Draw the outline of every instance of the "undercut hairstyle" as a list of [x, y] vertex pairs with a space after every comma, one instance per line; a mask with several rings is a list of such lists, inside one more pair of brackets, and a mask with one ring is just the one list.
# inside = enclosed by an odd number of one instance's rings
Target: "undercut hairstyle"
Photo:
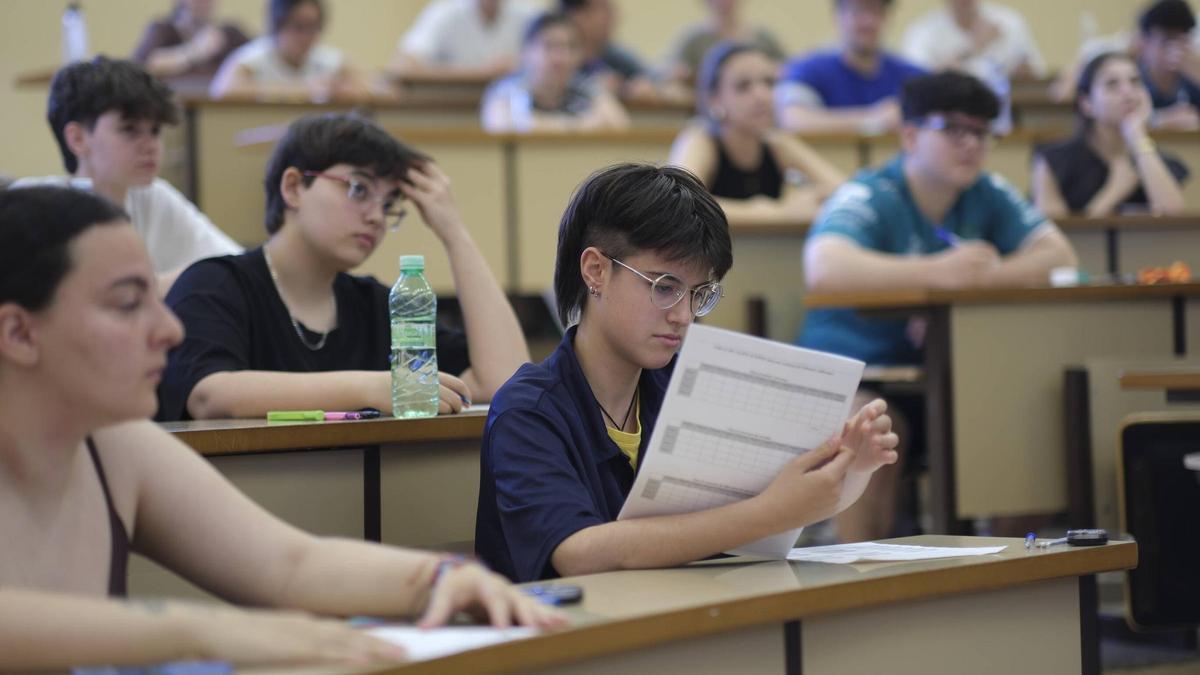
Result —
[[326, 16], [325, 8], [321, 0], [269, 0], [268, 9], [268, 25], [271, 35], [278, 33], [286, 23], [288, 18], [294, 9], [305, 4], [312, 4], [317, 8], [322, 28], [324, 27]]
[[984, 83], [971, 75], [955, 71], [946, 71], [912, 78], [904, 83], [901, 94], [901, 107], [903, 119], [908, 122], [919, 120], [931, 114], [958, 113], [990, 121], [997, 117], [1000, 111], [1000, 102], [995, 93]]
[[78, 167], [78, 159], [66, 144], [65, 130], [68, 123], [75, 122], [92, 131], [99, 117], [111, 111], [118, 111], [124, 119], [175, 125], [180, 117], [169, 88], [134, 62], [98, 56], [91, 60], [75, 62], [60, 69], [53, 78], [48, 99], [46, 117], [58, 144], [66, 172], [74, 174]]
[[733, 264], [731, 237], [725, 214], [701, 182], [691, 172], [675, 167], [628, 163], [611, 166], [594, 173], [575, 190], [560, 222], [554, 282], [558, 314], [563, 326], [576, 323], [582, 312], [587, 292], [581, 275], [580, 258], [586, 248], [594, 246], [610, 256], [621, 259], [642, 251], [652, 251], [670, 261], [701, 264], [711, 270], [714, 280], [722, 279]]
[[553, 27], [564, 26], [575, 32], [575, 25], [566, 13], [561, 11], [547, 11], [539, 14], [527, 24], [522, 37], [522, 46], [528, 46], [545, 31]]
[[[373, 122], [353, 113], [306, 116], [293, 122], [277, 145], [268, 163], [264, 184], [265, 194], [265, 228], [272, 235], [283, 225], [286, 206], [280, 187], [283, 174], [290, 167], [302, 172], [322, 172], [336, 164], [345, 164], [371, 173], [376, 177], [408, 182], [405, 175], [410, 168], [427, 162], [430, 158], [398, 141]], [[315, 177], [305, 175], [302, 179], [305, 186], [311, 185]]]
[[[836, 9], [840, 9], [844, 5], [851, 0], [833, 0], [833, 3]], [[885, 10], [889, 9], [893, 4], [893, 0], [878, 0]]]
[[569, 13], [586, 8], [590, 0], [558, 0], [558, 7], [560, 12], [569, 14]]
[[697, 111], [703, 117], [711, 121], [709, 106], [712, 97], [716, 92], [719, 86], [724, 67], [729, 60], [738, 55], [746, 53], [757, 53], [771, 59], [770, 55], [760, 47], [752, 43], [733, 41], [723, 41], [712, 46], [705, 54], [699, 67], [696, 79], [696, 89]]
[[88, 191], [59, 187], [28, 187], [0, 191], [0, 304], [13, 302], [31, 312], [37, 312], [50, 305], [60, 284], [72, 268], [71, 243], [79, 236], [94, 226], [129, 223], [129, 218], [122, 208]]
[[1144, 35], [1156, 30], [1174, 34], [1183, 34], [1190, 33], [1196, 26], [1195, 15], [1188, 3], [1184, 0], [1158, 0], [1148, 6], [1139, 18], [1139, 31]]

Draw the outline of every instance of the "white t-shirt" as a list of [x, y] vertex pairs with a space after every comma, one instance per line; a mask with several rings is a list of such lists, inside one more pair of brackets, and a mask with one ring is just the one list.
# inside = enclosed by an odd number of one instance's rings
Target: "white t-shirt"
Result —
[[213, 84], [226, 82], [238, 66], [246, 66], [257, 84], [269, 87], [273, 85], [304, 85], [316, 80], [331, 80], [343, 69], [344, 57], [340, 50], [324, 44], [317, 44], [309, 51], [303, 64], [297, 69], [282, 59], [276, 50], [271, 36], [267, 35], [255, 39], [240, 47], [228, 56], [213, 79]]
[[[998, 65], [1006, 76], [1010, 76], [1025, 61], [1035, 76], [1042, 77], [1046, 75], [1046, 65], [1025, 20], [1017, 11], [1005, 6], [982, 3], [979, 10], [985, 20], [997, 26], [1000, 34], [982, 53], [971, 58], [964, 65], [966, 70], [987, 81], [992, 75], [993, 64]], [[902, 54], [916, 64], [929, 69], [942, 67], [973, 48], [971, 35], [956, 23], [948, 9], [943, 8], [929, 12], [915, 20], [908, 28], [904, 36]]]
[[[133, 226], [145, 243], [156, 273], [162, 273], [184, 267], [203, 258], [240, 253], [243, 249], [223, 232], [185, 197], [165, 180], [157, 177], [149, 186], [129, 189], [123, 206], [130, 216]], [[57, 186], [88, 190], [92, 190], [92, 181], [87, 178], [75, 178], [64, 176], [22, 178], [12, 184], [11, 189], [36, 186]]]
[[468, 67], [481, 67], [498, 58], [508, 56], [515, 57], [519, 52], [524, 30], [537, 11], [536, 7], [516, 0], [501, 0], [497, 16], [491, 24], [486, 24], [479, 10], [477, 0], [434, 0], [421, 13], [412, 27], [399, 43], [399, 50], [430, 63]]

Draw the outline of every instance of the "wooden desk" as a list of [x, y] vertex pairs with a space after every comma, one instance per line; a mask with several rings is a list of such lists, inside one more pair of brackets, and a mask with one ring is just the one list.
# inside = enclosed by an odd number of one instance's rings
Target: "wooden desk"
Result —
[[1166, 397], [1168, 402], [1195, 402], [1200, 401], [1200, 371], [1192, 370], [1165, 370], [1161, 371], [1140, 371], [1122, 372], [1119, 378], [1121, 389], [1148, 389], [1165, 390]]
[[924, 352], [927, 399], [926, 422], [935, 531], [956, 533], [967, 531], [966, 517], [1063, 512], [1067, 507], [1067, 481], [1064, 457], [1062, 381], [1065, 368], [1092, 357], [1165, 358], [1185, 355], [1189, 339], [1200, 338], [1186, 316], [1187, 300], [1200, 297], [1200, 284], [1153, 286], [1096, 286], [1068, 288], [988, 289], [953, 291], [901, 291], [807, 295], [806, 307], [852, 307], [872, 315], [922, 315], [928, 322]]
[[[487, 412], [472, 412], [459, 415], [413, 420], [386, 419], [344, 422], [270, 423], [260, 419], [169, 423], [161, 425], [206, 457], [230, 477], [264, 489], [250, 490], [249, 495], [269, 500], [269, 508], [286, 519], [305, 518], [307, 513], [322, 517], [332, 511], [361, 513], [359, 531], [337, 533], [411, 546], [435, 546], [473, 539], [478, 477], [478, 454]], [[321, 483], [328, 485], [335, 504], [316, 503], [308, 490]], [[270, 486], [255, 480], [265, 473]], [[324, 479], [331, 475], [341, 475], [334, 483]]]
[[[701, 675], [712, 673], [817, 673], [824, 675], [851, 673], [935, 674], [940, 673], [1098, 673], [1095, 625], [1085, 609], [1096, 573], [1132, 568], [1137, 562], [1137, 544], [1121, 541], [1103, 547], [1025, 551], [1022, 540], [924, 536], [896, 542], [964, 546], [1007, 544], [1007, 549], [996, 555], [920, 562], [843, 565], [732, 560], [665, 570], [608, 573], [565, 579], [584, 588], [583, 605], [570, 611], [575, 624], [569, 630], [400, 667], [305, 670], [311, 673], [366, 673], [408, 675], [443, 673], [655, 673]], [[270, 670], [245, 671], [266, 675]]]
[[[371, 421], [271, 423], [261, 419], [197, 421], [161, 425], [204, 456], [239, 489], [269, 511], [303, 530], [321, 535], [368, 539], [402, 546], [468, 552], [473, 548], [475, 514], [478, 497], [479, 453], [486, 412], [475, 412], [417, 420], [380, 419]], [[130, 566], [130, 593], [142, 596], [212, 598], [195, 587], [142, 557], [134, 556]]]

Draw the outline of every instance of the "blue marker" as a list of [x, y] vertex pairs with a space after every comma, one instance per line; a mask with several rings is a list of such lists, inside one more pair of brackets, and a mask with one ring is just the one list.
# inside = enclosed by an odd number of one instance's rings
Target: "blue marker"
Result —
[[934, 231], [935, 236], [949, 246], [956, 247], [961, 244], [961, 240], [958, 236], [942, 227], [936, 227]]
[[1031, 532], [1026, 535], [1025, 540], [1025, 547], [1027, 550], [1033, 548], [1036, 541], [1036, 537], [1035, 533]]

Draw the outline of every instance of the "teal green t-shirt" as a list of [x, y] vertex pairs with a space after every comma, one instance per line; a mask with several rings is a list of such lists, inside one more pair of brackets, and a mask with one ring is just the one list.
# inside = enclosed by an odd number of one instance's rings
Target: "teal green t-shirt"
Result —
[[[826, 203], [819, 214], [810, 233], [810, 238], [834, 235], [846, 237], [865, 248], [889, 254], [916, 256], [936, 253], [949, 247], [934, 231], [938, 226], [964, 240], [972, 239], [989, 241], [1003, 255], [1011, 254], [1045, 228], [1054, 227], [1044, 215], [999, 175], [986, 172], [959, 196], [942, 223], [934, 224], [920, 212], [912, 197], [902, 170], [902, 154], [878, 169], [864, 170], [840, 188]], [[921, 361], [920, 349], [911, 343], [905, 334], [906, 320], [865, 319], [852, 309], [815, 309], [808, 312], [797, 342], [802, 346], [844, 355], [873, 364], [915, 364]]]

